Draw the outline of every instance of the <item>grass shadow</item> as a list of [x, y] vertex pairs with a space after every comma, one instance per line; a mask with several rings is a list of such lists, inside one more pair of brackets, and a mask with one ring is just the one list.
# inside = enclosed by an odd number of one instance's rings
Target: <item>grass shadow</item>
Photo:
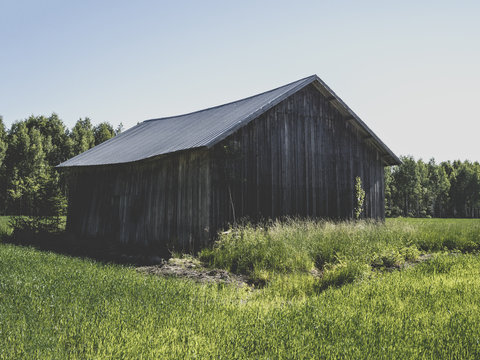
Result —
[[72, 257], [85, 258], [104, 263], [110, 263], [122, 265], [142, 266], [159, 264], [171, 258], [171, 252], [166, 248], [159, 246], [151, 246], [147, 247], [134, 244], [120, 244], [110, 240], [102, 241], [91, 239], [79, 239], [65, 231], [51, 232], [41, 232], [20, 231], [9, 234], [4, 234], [1, 239], [3, 243], [7, 243], [19, 246], [32, 247], [38, 250], [43, 251], [52, 252]]

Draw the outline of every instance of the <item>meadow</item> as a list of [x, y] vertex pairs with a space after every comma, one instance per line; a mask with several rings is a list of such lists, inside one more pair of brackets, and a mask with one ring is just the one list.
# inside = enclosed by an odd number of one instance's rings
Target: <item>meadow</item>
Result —
[[357, 359], [428, 358], [480, 358], [480, 259], [477, 254], [480, 247], [480, 220], [390, 219], [384, 224], [366, 222], [354, 223], [335, 223], [292, 220], [268, 224], [262, 227], [245, 226], [222, 235], [216, 245], [197, 256], [208, 265], [249, 275], [255, 285], [242, 287], [218, 284], [199, 284], [186, 279], [164, 278], [140, 274], [132, 267], [101, 263], [4, 243], [0, 245], [0, 358], [83, 359], [87, 358], [152, 359], [207, 358], [240, 359], [294, 359], [353, 358]]

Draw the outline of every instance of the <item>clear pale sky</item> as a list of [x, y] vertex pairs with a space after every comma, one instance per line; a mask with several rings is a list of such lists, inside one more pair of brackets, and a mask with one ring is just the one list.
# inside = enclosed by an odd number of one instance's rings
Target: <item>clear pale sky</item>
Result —
[[412, 155], [422, 159], [480, 161], [480, 117], [478, 110], [480, 95], [480, 1], [246, 1], [89, 1], [48, 1], [0, 0], [0, 113], [8, 127], [15, 121], [33, 115], [49, 115], [56, 111], [69, 128], [81, 117], [90, 117], [95, 124], [106, 120], [116, 126], [121, 122], [128, 128], [143, 120], [189, 112], [235, 100], [274, 88], [316, 73], [348, 104], [397, 155]]

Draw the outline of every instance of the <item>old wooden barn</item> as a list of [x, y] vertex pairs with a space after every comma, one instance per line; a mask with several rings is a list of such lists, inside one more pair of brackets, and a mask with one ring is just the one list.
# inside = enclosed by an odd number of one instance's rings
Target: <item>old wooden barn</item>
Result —
[[149, 245], [179, 249], [194, 250], [206, 245], [218, 231], [236, 219], [247, 218], [254, 221], [288, 215], [306, 217], [343, 219], [352, 218], [355, 205], [354, 196], [354, 180], [359, 175], [366, 193], [365, 217], [384, 219], [384, 166], [399, 164], [399, 159], [337, 95], [318, 76], [314, 75], [269, 91], [227, 104], [183, 115], [145, 121], [109, 140], [59, 165], [68, 172], [69, 198], [67, 229], [81, 238], [106, 239], [128, 244]]

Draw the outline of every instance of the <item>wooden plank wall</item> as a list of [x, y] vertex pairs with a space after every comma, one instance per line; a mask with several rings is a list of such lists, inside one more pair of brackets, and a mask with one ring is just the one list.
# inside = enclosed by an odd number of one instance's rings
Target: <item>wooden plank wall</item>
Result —
[[[365, 207], [365, 217], [384, 219], [384, 170], [380, 155], [362, 132], [355, 127], [311, 85], [282, 102], [214, 147], [212, 154], [212, 187], [210, 216], [212, 229], [221, 228], [233, 220], [232, 202], [234, 207], [236, 218], [246, 217], [253, 221], [284, 216], [295, 216], [340, 219], [352, 218], [354, 206], [354, 178], [360, 175], [366, 192]], [[233, 197], [230, 202], [229, 187]]]
[[195, 150], [172, 154], [154, 160], [115, 166], [70, 169], [68, 229], [76, 234], [88, 238], [105, 239], [131, 244], [166, 247], [181, 250], [196, 250], [204, 246], [230, 221], [246, 217], [252, 221], [289, 216], [341, 219], [352, 218], [354, 206], [354, 178], [360, 175], [366, 192], [365, 217], [384, 219], [384, 172], [380, 154], [360, 130], [347, 120], [312, 84], [296, 93], [210, 149]]
[[69, 210], [67, 224], [68, 230], [82, 237], [118, 241], [124, 244], [131, 244], [166, 247], [170, 250], [194, 250], [205, 246], [211, 237], [208, 232], [209, 220], [209, 165], [208, 156], [205, 151], [193, 151], [176, 154], [153, 161], [113, 166], [72, 169], [69, 175]]

